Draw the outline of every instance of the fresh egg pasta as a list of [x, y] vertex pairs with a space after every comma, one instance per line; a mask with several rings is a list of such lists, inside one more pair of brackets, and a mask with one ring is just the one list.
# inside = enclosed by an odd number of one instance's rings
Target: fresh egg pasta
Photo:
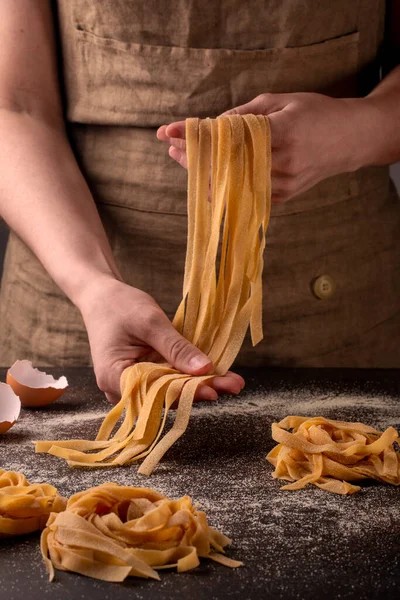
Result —
[[36, 484], [30, 484], [22, 473], [0, 469], [0, 537], [12, 537], [26, 534], [43, 529], [50, 514], [64, 510], [66, 503], [66, 499], [59, 495], [56, 488], [46, 483]]
[[41, 537], [41, 550], [51, 581], [54, 576], [54, 569], [76, 572], [91, 577], [113, 582], [122, 582], [127, 576], [160, 579], [157, 570], [176, 567], [178, 572], [188, 571], [198, 566], [200, 557], [205, 557], [233, 568], [242, 564], [223, 555], [223, 548], [230, 544], [230, 539], [208, 525], [205, 513], [196, 509], [187, 495], [174, 501], [151, 489], [131, 487], [108, 483], [76, 494], [70, 498], [64, 512], [52, 514]]
[[[149, 475], [167, 451], [186, 430], [197, 386], [215, 375], [225, 374], [237, 356], [249, 325], [254, 346], [262, 339], [262, 285], [263, 255], [271, 204], [271, 156], [270, 130], [267, 116], [235, 115], [203, 120], [188, 118], [186, 128], [188, 167], [188, 238], [182, 300], [173, 322], [177, 330], [209, 356], [215, 368], [212, 375], [196, 377], [181, 373], [167, 364], [139, 363], [124, 370], [121, 379], [122, 400], [108, 414], [99, 430], [96, 440], [41, 441], [36, 443], [36, 452], [46, 452], [65, 459], [70, 466], [102, 467], [123, 465], [143, 460], [138, 473]], [[172, 428], [163, 436], [167, 415], [174, 402], [178, 404]], [[123, 420], [118, 428], [117, 423], [123, 415]]]
[[394, 444], [399, 442], [398, 432], [391, 426], [382, 433], [371, 427], [358, 422], [345, 422], [316, 417], [288, 416], [278, 423], [272, 423], [272, 438], [279, 443], [267, 454], [267, 459], [275, 468], [273, 477], [293, 482], [283, 486], [281, 490], [300, 490], [308, 484], [312, 484], [324, 490], [344, 495], [356, 493], [361, 488], [349, 482], [371, 479], [394, 485], [400, 485], [400, 453], [396, 451]]

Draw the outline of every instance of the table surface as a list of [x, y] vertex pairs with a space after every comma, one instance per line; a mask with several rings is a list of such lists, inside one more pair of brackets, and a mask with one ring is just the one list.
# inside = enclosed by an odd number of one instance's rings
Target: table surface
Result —
[[[150, 479], [138, 475], [136, 466], [97, 470], [71, 469], [57, 457], [34, 454], [32, 439], [93, 438], [109, 406], [97, 387], [91, 369], [65, 369], [70, 385], [64, 396], [51, 406], [40, 409], [24, 409], [15, 427], [0, 438], [0, 467], [23, 472], [32, 481], [47, 481], [55, 485], [64, 496], [107, 481], [128, 485], [151, 487], [171, 497], [189, 494], [206, 512], [210, 523], [233, 539], [228, 555], [244, 562], [244, 566], [234, 571], [203, 559], [200, 567], [185, 574], [162, 570], [160, 582], [131, 578], [122, 584], [105, 583], [74, 574], [56, 571], [55, 581], [50, 584], [40, 557], [38, 534], [15, 540], [0, 540], [0, 589], [3, 600], [26, 598], [31, 600], [118, 599], [130, 598], [160, 600], [187, 598], [194, 600], [230, 598], [252, 599], [375, 599], [399, 597], [400, 575], [400, 488], [372, 483], [363, 485], [360, 493], [347, 497], [334, 495], [312, 487], [296, 492], [280, 491], [279, 482], [271, 478], [272, 467], [264, 459], [274, 443], [271, 438], [271, 423], [289, 414], [295, 414], [361, 421], [381, 429], [391, 425], [400, 427], [400, 371], [324, 370], [241, 370], [247, 381], [246, 390], [237, 398], [222, 398], [215, 403], [199, 403], [194, 408], [187, 432], [170, 451]], [[60, 370], [51, 369], [54, 375], [62, 374]], [[0, 370], [2, 381], [6, 371]]]

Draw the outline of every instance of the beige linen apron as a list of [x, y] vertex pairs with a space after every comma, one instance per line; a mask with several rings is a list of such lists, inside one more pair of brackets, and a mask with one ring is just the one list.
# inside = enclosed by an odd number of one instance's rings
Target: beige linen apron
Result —
[[[58, 23], [61, 42], [67, 119], [73, 147], [96, 201], [118, 263], [126, 282], [151, 293], [171, 318], [180, 300], [186, 243], [186, 173], [168, 157], [166, 146], [155, 139], [157, 126], [191, 116], [215, 116], [225, 110], [248, 101], [263, 92], [317, 91], [335, 96], [363, 96], [379, 82], [378, 52], [383, 39], [384, 0], [308, 0], [300, 2], [289, 0], [226, 0], [205, 3], [201, 0], [58, 0]], [[254, 351], [247, 340], [237, 360], [241, 365], [400, 367], [400, 205], [386, 168], [369, 168], [327, 179], [296, 199], [274, 208], [268, 234], [264, 280], [264, 315], [265, 339]], [[64, 297], [29, 250], [14, 234], [10, 236], [1, 295], [1, 364], [9, 364], [17, 358], [30, 358], [39, 364], [81, 365], [90, 363], [89, 347], [79, 311]]]

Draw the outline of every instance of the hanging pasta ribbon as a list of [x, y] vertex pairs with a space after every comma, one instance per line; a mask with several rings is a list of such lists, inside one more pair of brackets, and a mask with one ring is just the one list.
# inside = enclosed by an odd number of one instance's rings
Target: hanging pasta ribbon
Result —
[[[262, 278], [265, 237], [270, 214], [271, 192], [270, 172], [271, 164], [269, 121], [265, 116], [235, 115], [203, 120], [188, 118], [186, 128], [188, 167], [188, 238], [182, 301], [172, 322], [177, 330], [209, 356], [214, 366], [214, 374], [199, 377], [183, 374], [166, 364], [140, 363], [126, 369], [121, 378], [122, 398], [105, 419], [95, 440], [42, 441], [36, 443], [36, 451], [49, 453], [67, 460], [69, 465], [91, 467], [124, 465], [144, 459], [138, 473], [149, 475], [165, 453], [186, 430], [196, 389], [202, 383], [214, 376], [225, 374], [238, 354], [249, 325], [254, 346], [262, 339]], [[161, 438], [170, 408], [178, 402], [174, 424], [168, 433]], [[124, 419], [118, 430], [113, 430], [124, 413]]]
[[289, 416], [278, 423], [272, 423], [272, 437], [278, 443], [265, 458], [276, 467], [272, 477], [294, 482], [283, 486], [281, 490], [300, 490], [308, 484], [312, 484], [324, 490], [340, 494], [352, 494], [360, 490], [359, 486], [347, 483], [367, 479], [371, 479], [394, 485], [400, 485], [400, 453], [395, 450], [394, 443], [399, 442], [398, 432], [391, 426], [383, 433], [361, 423], [336, 421], [318, 417]]

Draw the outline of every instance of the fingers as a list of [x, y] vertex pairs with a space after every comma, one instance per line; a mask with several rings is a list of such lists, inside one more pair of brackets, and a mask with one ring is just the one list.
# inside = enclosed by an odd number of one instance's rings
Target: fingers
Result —
[[157, 130], [156, 135], [157, 139], [161, 141], [169, 143], [169, 138], [166, 133], [166, 128], [169, 126], [165, 125], [163, 125]]
[[171, 137], [166, 134], [166, 132], [167, 126], [161, 126], [157, 132], [157, 138], [161, 141], [168, 143], [177, 148], [182, 150], [186, 150], [186, 141], [184, 138], [178, 137]]
[[196, 393], [196, 399], [201, 400], [216, 400], [219, 394], [224, 395], [236, 395], [241, 392], [245, 385], [244, 379], [239, 375], [230, 371], [224, 376], [217, 376], [210, 380], [199, 386]]
[[177, 122], [167, 125], [163, 125], [158, 129], [156, 134], [158, 139], [165, 142], [169, 142], [171, 138], [183, 140], [185, 139], [186, 129], [186, 121], [181, 121]]
[[179, 371], [192, 375], [204, 375], [210, 372], [213, 367], [212, 363], [207, 356], [176, 331], [167, 317], [162, 311], [154, 314], [149, 321], [145, 332], [145, 341], [153, 348], [163, 356], [166, 361]]
[[[289, 101], [286, 94], [262, 94], [250, 102], [227, 111], [222, 115], [247, 114], [261, 114], [268, 115], [271, 128], [271, 141], [272, 149], [279, 147], [282, 143], [282, 128], [280, 127], [279, 112], [288, 105]], [[157, 132], [157, 138], [166, 143], [170, 144], [169, 155], [179, 164], [187, 170], [186, 144], [185, 135], [186, 121], [180, 121], [168, 125], [164, 125], [159, 128]]]
[[186, 152], [175, 147], [171, 145], [169, 149], [169, 156], [175, 160], [177, 162], [183, 167], [187, 170], [187, 159]]
[[[195, 399], [199, 401], [217, 401], [219, 394], [226, 395], [238, 395], [244, 387], [245, 383], [243, 378], [241, 376], [231, 372], [228, 372], [225, 376], [221, 377], [217, 376], [210, 381], [199, 385], [197, 389]], [[112, 393], [106, 392], [105, 395], [108, 401], [112, 404], [117, 404], [120, 400], [120, 396]]]
[[195, 399], [201, 401], [199, 400], [210, 401], [216, 401], [218, 398], [218, 393], [212, 388], [208, 385], [206, 384], [202, 384], [200, 385], [199, 385], [196, 391]]
[[174, 159], [179, 164], [187, 170], [186, 146], [185, 135], [185, 121], [182, 121], [168, 125], [164, 125], [159, 128], [157, 132], [157, 137], [159, 140], [170, 144], [169, 153], [170, 157]]
[[229, 371], [225, 376], [217, 376], [208, 384], [215, 390], [219, 393], [224, 394], [239, 394], [244, 387], [245, 383], [241, 376]]
[[[223, 113], [224, 115], [241, 114], [263, 114], [268, 115], [271, 129], [272, 163], [272, 203], [283, 203], [293, 196], [294, 179], [293, 175], [297, 175], [301, 168], [298, 162], [288, 158], [285, 142], [290, 128], [290, 120], [284, 108], [290, 105], [290, 94], [262, 94], [250, 102], [237, 107]], [[187, 170], [187, 163], [185, 133], [185, 120], [160, 127], [157, 133], [158, 139], [170, 144], [169, 151], [169, 156]]]
[[175, 122], [171, 124], [166, 127], [166, 135], [171, 138], [178, 138], [185, 139], [186, 129], [186, 122], [184, 119], [183, 121]]
[[169, 138], [170, 145], [184, 152], [186, 152], [186, 140], [178, 138]]
[[[269, 108], [271, 113], [266, 105], [261, 106], [261, 101], [256, 99], [249, 103], [227, 111], [224, 115], [237, 114], [265, 114], [269, 116], [271, 131], [271, 146], [274, 151], [282, 145], [283, 133], [280, 118], [280, 109], [286, 105], [287, 101], [276, 99], [270, 102]], [[157, 134], [158, 139], [170, 144], [169, 151], [169, 156], [187, 170], [186, 142], [184, 138], [184, 131], [185, 121], [166, 126], [161, 126]], [[266, 94], [264, 96], [273, 97], [282, 95]]]
[[181, 121], [170, 125], [164, 125], [159, 128], [157, 132], [157, 137], [159, 140], [170, 144], [169, 153], [170, 157], [174, 159], [179, 164], [187, 170], [186, 146], [185, 135], [185, 121]]

